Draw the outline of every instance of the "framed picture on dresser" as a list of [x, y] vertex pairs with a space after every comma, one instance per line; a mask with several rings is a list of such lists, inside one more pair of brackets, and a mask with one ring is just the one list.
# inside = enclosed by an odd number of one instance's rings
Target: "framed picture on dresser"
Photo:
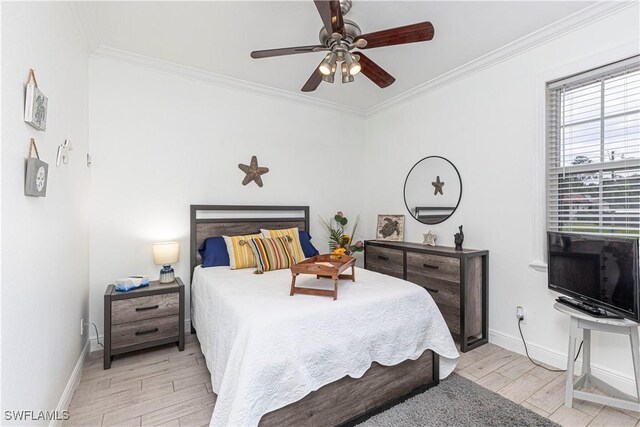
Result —
[[376, 232], [376, 239], [379, 240], [396, 241], [400, 242], [404, 241], [404, 231], [405, 219], [404, 215], [395, 215], [379, 214], [378, 216]]

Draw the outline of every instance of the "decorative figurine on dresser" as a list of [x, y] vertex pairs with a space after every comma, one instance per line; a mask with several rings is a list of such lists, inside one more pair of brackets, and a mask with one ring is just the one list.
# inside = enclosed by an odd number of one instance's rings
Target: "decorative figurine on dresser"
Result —
[[463, 251], [462, 244], [464, 240], [463, 226], [461, 224], [459, 227], [459, 233], [454, 234], [455, 250], [459, 251]]
[[180, 351], [184, 351], [184, 285], [180, 278], [176, 277], [174, 281], [167, 283], [152, 281], [145, 287], [139, 287], [126, 292], [119, 292], [113, 284], [108, 286], [104, 296], [104, 369], [110, 369], [112, 356], [175, 342]]
[[436, 241], [437, 237], [436, 234], [429, 230], [429, 232], [425, 234], [423, 234], [424, 240], [423, 239], [423, 244], [428, 245], [433, 247], [436, 246]]
[[460, 343], [460, 351], [465, 352], [488, 342], [488, 251], [467, 249], [458, 250], [451, 247], [431, 246], [417, 243], [371, 240], [365, 242], [365, 268], [374, 271], [407, 280], [426, 289], [437, 304], [455, 340]]

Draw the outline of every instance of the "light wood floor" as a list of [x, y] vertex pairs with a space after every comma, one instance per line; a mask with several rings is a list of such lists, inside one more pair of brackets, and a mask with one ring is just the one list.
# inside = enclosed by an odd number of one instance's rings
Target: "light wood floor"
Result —
[[534, 365], [525, 357], [489, 343], [469, 352], [462, 354], [455, 372], [486, 388], [491, 390], [563, 426], [640, 426], [640, 414], [632, 411], [619, 410], [603, 405], [576, 400], [573, 403], [573, 408], [564, 407], [564, 398], [566, 374], [561, 372], [551, 372]]
[[[212, 392], [209, 373], [195, 336], [187, 335], [185, 351], [179, 352], [175, 344], [116, 358], [110, 370], [102, 370], [102, 351], [90, 354], [83, 371], [81, 382], [73, 397], [70, 407], [70, 419], [65, 422], [65, 426], [208, 426], [215, 402], [215, 396]], [[639, 413], [617, 410], [597, 404], [575, 401], [573, 410], [563, 406], [565, 374], [549, 372], [530, 363], [525, 357], [508, 351], [492, 344], [488, 344], [462, 355], [456, 372], [477, 383], [562, 425], [569, 426], [640, 426]]]
[[118, 357], [113, 360], [111, 369], [103, 370], [102, 351], [91, 353], [84, 367], [80, 384], [75, 392], [69, 408], [70, 417], [64, 425], [77, 426], [208, 426], [210, 421], [216, 397], [211, 388], [210, 377], [197, 339], [192, 335], [186, 335], [185, 351], [180, 352], [174, 344]]

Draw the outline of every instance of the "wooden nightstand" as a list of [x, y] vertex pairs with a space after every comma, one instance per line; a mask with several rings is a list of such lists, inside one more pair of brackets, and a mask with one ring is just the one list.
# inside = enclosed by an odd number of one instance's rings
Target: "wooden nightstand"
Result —
[[153, 280], [148, 287], [138, 289], [127, 292], [117, 292], [114, 285], [108, 286], [104, 296], [104, 369], [110, 369], [112, 356], [160, 345], [176, 342], [180, 351], [184, 351], [184, 285], [180, 278], [176, 278], [172, 283], [161, 284]]

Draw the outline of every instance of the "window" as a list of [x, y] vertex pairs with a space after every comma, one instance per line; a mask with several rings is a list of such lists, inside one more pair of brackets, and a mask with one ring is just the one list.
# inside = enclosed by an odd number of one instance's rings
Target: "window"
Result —
[[640, 236], [640, 56], [635, 57], [547, 84], [547, 230], [554, 231]]

